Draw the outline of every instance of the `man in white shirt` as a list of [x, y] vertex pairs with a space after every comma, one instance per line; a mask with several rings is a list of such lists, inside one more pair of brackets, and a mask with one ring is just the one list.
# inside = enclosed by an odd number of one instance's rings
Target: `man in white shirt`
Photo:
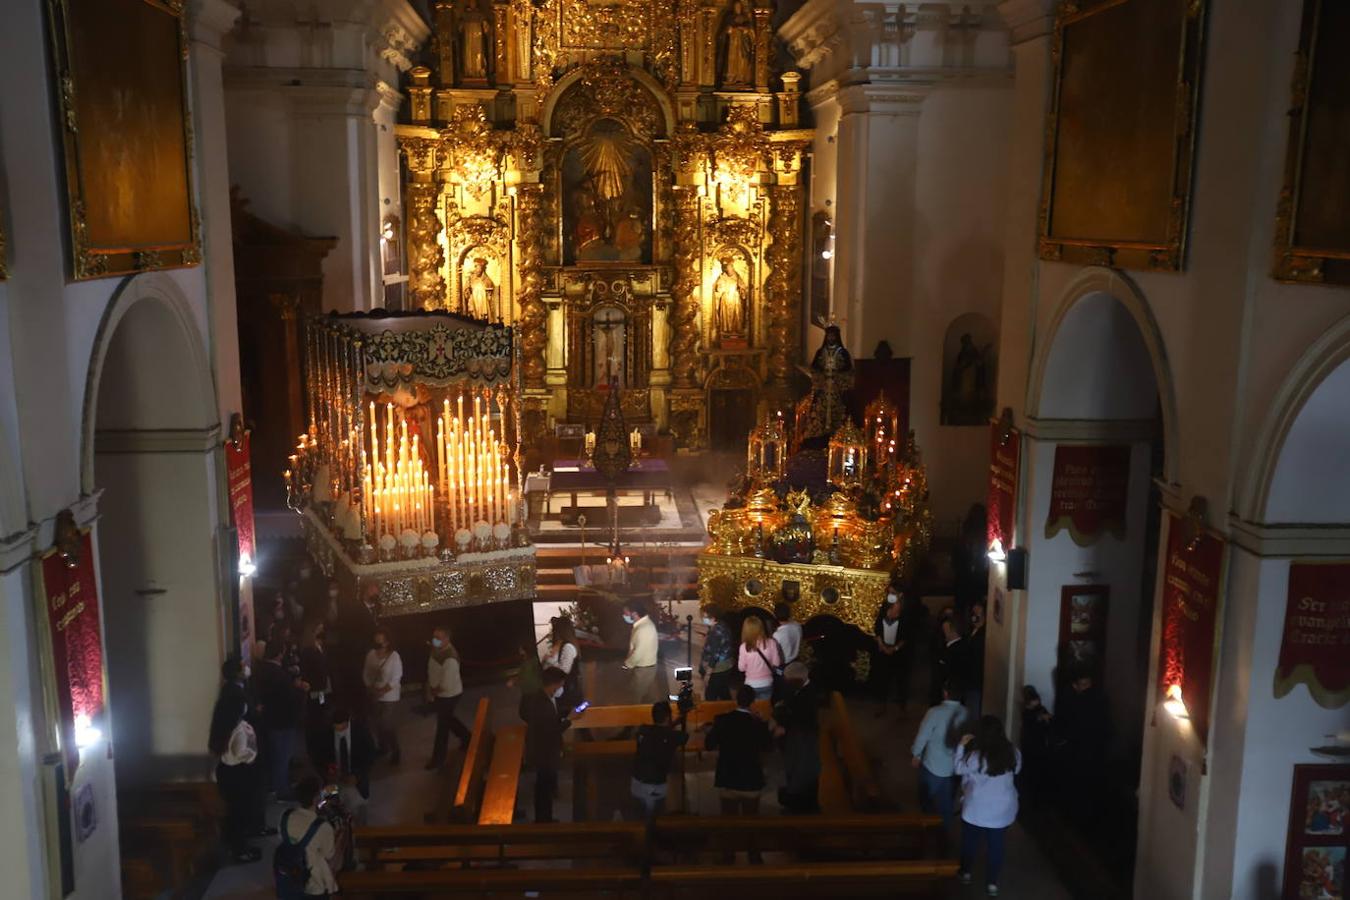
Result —
[[954, 775], [954, 754], [969, 720], [967, 710], [956, 698], [958, 689], [952, 682], [943, 685], [942, 702], [928, 710], [920, 725], [912, 746], [912, 766], [919, 770], [919, 802], [922, 812], [941, 814], [945, 829], [950, 830], [954, 805], [956, 782]]
[[[326, 822], [320, 822], [305, 849], [305, 857], [309, 878], [304, 890], [306, 897], [326, 897], [339, 890], [332, 866], [336, 856], [336, 835], [332, 826]], [[292, 844], [300, 843], [318, 817], [316, 808], [320, 792], [320, 784], [317, 778], [308, 775], [296, 787], [296, 795], [299, 806], [284, 813], [282, 821], [282, 841]]]
[[393, 649], [389, 634], [384, 628], [377, 628], [374, 637], [374, 647], [367, 655], [364, 666], [364, 682], [371, 700], [371, 719], [381, 753], [388, 753], [390, 765], [398, 765], [402, 756], [397, 733], [398, 724], [396, 715], [401, 694], [401, 682], [403, 674], [401, 658], [397, 651]]
[[774, 615], [778, 624], [773, 636], [774, 640], [778, 643], [782, 652], [782, 659], [784, 668], [796, 660], [799, 654], [803, 631], [801, 624], [793, 619], [791, 608], [787, 603], [780, 602], [775, 605]]
[[427, 698], [436, 712], [437, 722], [431, 757], [425, 767], [428, 771], [438, 769], [444, 764], [449, 733], [453, 731], [462, 747], [467, 747], [472, 733], [454, 714], [463, 691], [459, 658], [457, 651], [451, 643], [447, 627], [438, 627], [433, 630], [428, 666], [426, 689]]
[[626, 622], [632, 625], [628, 654], [623, 664], [624, 669], [631, 673], [632, 703], [650, 703], [664, 698], [657, 690], [659, 638], [655, 623], [648, 614], [645, 602], [637, 598], [633, 598], [625, 603], [623, 615]]

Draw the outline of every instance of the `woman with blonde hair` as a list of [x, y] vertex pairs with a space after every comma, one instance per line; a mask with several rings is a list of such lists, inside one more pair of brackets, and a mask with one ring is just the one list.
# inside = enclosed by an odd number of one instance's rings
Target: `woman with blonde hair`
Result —
[[772, 700], [775, 679], [780, 676], [783, 663], [781, 650], [777, 642], [771, 639], [767, 633], [763, 621], [757, 616], [752, 614], [746, 616], [742, 624], [738, 663], [738, 667], [745, 677], [745, 684], [754, 690], [756, 700]]

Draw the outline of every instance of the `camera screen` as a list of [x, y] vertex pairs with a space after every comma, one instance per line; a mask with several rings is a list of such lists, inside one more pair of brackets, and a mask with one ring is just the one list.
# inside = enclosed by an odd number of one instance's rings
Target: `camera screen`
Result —
[[677, 681], [687, 683], [692, 681], [692, 667], [677, 667], [675, 670], [675, 678]]

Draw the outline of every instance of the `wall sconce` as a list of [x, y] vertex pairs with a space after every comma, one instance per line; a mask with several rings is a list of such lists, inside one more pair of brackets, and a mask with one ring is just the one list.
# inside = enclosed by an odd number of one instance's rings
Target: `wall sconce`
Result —
[[1166, 698], [1163, 703], [1164, 709], [1176, 719], [1189, 719], [1189, 714], [1182, 698], [1182, 690], [1180, 684], [1171, 684], [1166, 690]]
[[102, 737], [102, 731], [94, 726], [90, 716], [82, 713], [75, 717], [75, 740], [77, 748], [82, 750], [91, 747], [100, 741]]
[[255, 574], [257, 569], [256, 565], [248, 554], [243, 554], [240, 558], [238, 566], [239, 574], [243, 577], [251, 577]]
[[989, 560], [993, 562], [1004, 562], [1007, 558], [1006, 552], [1002, 544], [1001, 539], [995, 538], [990, 547], [987, 554]]

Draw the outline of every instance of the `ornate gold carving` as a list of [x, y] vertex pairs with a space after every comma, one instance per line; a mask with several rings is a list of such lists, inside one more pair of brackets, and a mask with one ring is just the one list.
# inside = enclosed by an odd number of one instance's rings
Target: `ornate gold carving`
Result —
[[748, 183], [755, 177], [764, 165], [768, 143], [756, 107], [752, 105], [738, 105], [729, 108], [727, 119], [713, 144], [713, 156], [718, 178], [728, 178], [743, 183]]
[[560, 20], [560, 47], [565, 50], [631, 50], [644, 51], [650, 49], [653, 17], [668, 13], [664, 10], [653, 9], [658, 5], [648, 0], [561, 0], [555, 4]]
[[632, 71], [622, 58], [604, 57], [585, 64], [578, 82], [561, 97], [553, 116], [553, 134], [569, 140], [584, 132], [595, 119], [601, 117], [615, 118], [626, 124], [634, 135], [649, 138], [664, 134], [662, 111], [655, 97], [633, 77]]
[[466, 104], [455, 107], [449, 129], [442, 137], [443, 150], [448, 154], [453, 181], [462, 185], [472, 197], [481, 198], [501, 176], [500, 162], [504, 143], [510, 139], [504, 134], [498, 135], [487, 120], [485, 111], [480, 104]]
[[751, 557], [715, 555], [704, 553], [697, 558], [701, 604], [725, 609], [772, 608], [783, 596], [783, 582], [795, 582], [799, 597], [793, 605], [794, 616], [804, 621], [819, 615], [829, 615], [869, 632], [889, 586], [890, 576], [887, 572], [814, 564], [783, 564]]
[[528, 185], [521, 188], [517, 195], [517, 266], [518, 270], [517, 299], [520, 319], [517, 331], [521, 347], [526, 389], [543, 387], [546, 369], [545, 353], [547, 345], [547, 314], [541, 296], [542, 283], [540, 248], [544, 222], [541, 208], [543, 191], [541, 185]]
[[785, 384], [791, 370], [791, 359], [795, 357], [796, 335], [794, 310], [800, 309], [801, 297], [801, 189], [794, 185], [780, 185], [771, 189], [772, 209], [770, 219], [771, 242], [767, 254], [769, 272], [766, 283], [768, 346], [768, 366], [770, 377], [780, 385]]
[[700, 198], [694, 189], [688, 187], [677, 189], [674, 210], [674, 281], [671, 292], [674, 308], [672, 316], [673, 338], [671, 352], [673, 382], [676, 387], [688, 388], [695, 386], [698, 363], [700, 263], [699, 220]]
[[440, 188], [434, 183], [414, 182], [407, 186], [406, 205], [409, 211], [407, 237], [410, 278], [409, 290], [415, 305], [425, 310], [445, 307], [446, 287], [441, 271], [444, 261], [444, 252], [438, 239], [442, 225], [436, 213]]

